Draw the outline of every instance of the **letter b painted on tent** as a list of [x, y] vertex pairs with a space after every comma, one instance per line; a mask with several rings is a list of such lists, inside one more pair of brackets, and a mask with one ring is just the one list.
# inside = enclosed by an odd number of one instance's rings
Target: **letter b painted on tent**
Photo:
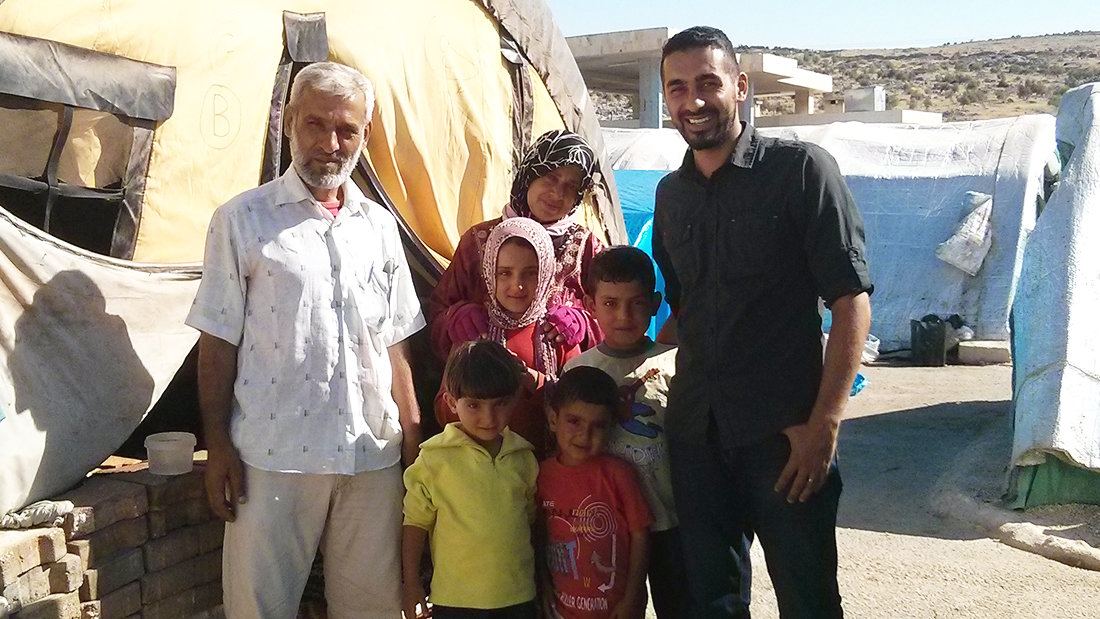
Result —
[[223, 149], [232, 144], [236, 137], [240, 128], [241, 110], [240, 101], [233, 91], [224, 86], [215, 84], [208, 89], [202, 105], [200, 120], [200, 133], [207, 144], [215, 149]]

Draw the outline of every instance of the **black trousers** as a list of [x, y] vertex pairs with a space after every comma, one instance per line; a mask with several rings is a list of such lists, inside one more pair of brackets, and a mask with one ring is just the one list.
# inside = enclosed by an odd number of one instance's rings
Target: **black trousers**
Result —
[[432, 619], [536, 619], [536, 603], [531, 601], [507, 607], [492, 609], [480, 609], [432, 605]]
[[742, 567], [747, 562], [749, 545], [754, 535], [760, 540], [782, 619], [839, 619], [843, 616], [837, 579], [836, 518], [842, 484], [835, 460], [823, 488], [806, 503], [787, 503], [786, 493], [777, 493], [774, 488], [791, 452], [788, 439], [781, 433], [761, 443], [734, 449], [724, 449], [713, 443], [703, 446], [669, 441], [673, 486], [693, 603], [693, 619], [748, 618], [747, 596], [743, 595], [752, 580]]

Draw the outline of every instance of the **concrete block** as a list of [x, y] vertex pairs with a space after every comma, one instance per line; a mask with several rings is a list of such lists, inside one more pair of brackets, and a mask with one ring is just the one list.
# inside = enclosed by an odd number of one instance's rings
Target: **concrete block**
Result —
[[984, 365], [1008, 363], [1012, 362], [1009, 342], [993, 341], [978, 341], [972, 340], [960, 342], [958, 348], [958, 359], [960, 363], [968, 365]]
[[17, 612], [21, 609], [51, 595], [49, 573], [46, 568], [40, 566], [31, 569], [21, 575], [13, 582], [4, 587], [1, 596], [8, 600], [13, 612]]
[[226, 619], [225, 614], [224, 605], [218, 604], [217, 606], [197, 613], [191, 616], [189, 619]]
[[71, 592], [62, 594], [53, 594], [24, 607], [13, 619], [81, 619], [81, 606], [77, 592]]
[[73, 554], [66, 554], [61, 560], [44, 566], [48, 570], [51, 593], [67, 593], [77, 590], [83, 582], [83, 571], [80, 557]]
[[205, 498], [204, 466], [198, 463], [190, 473], [177, 476], [162, 476], [153, 474], [148, 471], [148, 462], [120, 467], [105, 475], [119, 480], [144, 486], [147, 492], [149, 511], [163, 510], [176, 503], [198, 498]]
[[141, 609], [140, 598], [140, 586], [136, 582], [108, 594], [101, 599], [82, 602], [81, 607], [82, 619], [123, 619], [138, 613]]
[[144, 547], [146, 572], [156, 572], [190, 559], [210, 552], [221, 547], [224, 530], [224, 524], [220, 519], [202, 524], [185, 527], [172, 532], [161, 538], [149, 541]]
[[200, 554], [205, 554], [222, 548], [224, 537], [225, 524], [221, 519], [217, 519], [198, 526], [200, 534]]
[[198, 613], [215, 607], [222, 604], [221, 582], [213, 582], [185, 591], [155, 603], [143, 606], [142, 611], [143, 619], [187, 619]]
[[141, 579], [142, 593], [143, 604], [150, 604], [195, 587], [220, 580], [222, 572], [222, 554], [220, 550], [215, 551], [198, 556], [162, 570], [145, 574]]
[[168, 533], [185, 526], [200, 524], [209, 521], [214, 517], [207, 500], [205, 496], [173, 504], [162, 510], [152, 511], [148, 513], [150, 532], [150, 537], [154, 539], [162, 537]]
[[140, 547], [149, 540], [148, 522], [145, 517], [120, 521], [105, 528], [92, 533], [89, 538], [90, 544], [89, 568], [99, 567], [99, 563], [123, 549]]
[[39, 529], [39, 548], [41, 564], [51, 563], [61, 560], [67, 553], [66, 543], [63, 530], [59, 527]]
[[100, 606], [100, 619], [123, 619], [142, 610], [140, 583], [133, 582], [104, 596], [99, 600]]
[[96, 531], [107, 527], [120, 521], [137, 518], [148, 513], [148, 502], [145, 487], [139, 484], [127, 483], [106, 475], [93, 475], [77, 488], [61, 496], [57, 500], [68, 500], [74, 503], [74, 510], [66, 518], [63, 526], [68, 539], [85, 537]]
[[105, 595], [116, 590], [129, 583], [138, 581], [145, 573], [144, 564], [144, 556], [142, 548], [135, 548], [122, 550], [104, 561], [96, 568], [90, 569], [84, 572], [83, 584], [80, 588], [81, 601], [90, 601], [99, 599]]
[[90, 540], [84, 539], [72, 540], [67, 542], [66, 546], [68, 554], [75, 555], [80, 559], [82, 570], [86, 571], [89, 567], [91, 548]]
[[66, 553], [64, 533], [60, 527], [35, 529], [0, 531], [0, 590], [14, 582], [22, 574], [35, 567], [60, 560]]

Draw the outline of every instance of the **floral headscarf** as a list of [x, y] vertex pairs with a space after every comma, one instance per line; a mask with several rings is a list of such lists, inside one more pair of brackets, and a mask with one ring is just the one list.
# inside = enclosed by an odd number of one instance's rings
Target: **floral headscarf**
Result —
[[[556, 262], [553, 244], [549, 234], [540, 222], [524, 217], [513, 217], [502, 221], [494, 227], [485, 244], [482, 256], [482, 273], [488, 294], [486, 305], [489, 321], [489, 337], [504, 344], [507, 331], [523, 328], [544, 319], [552, 292]], [[503, 244], [508, 240], [516, 237], [524, 239], [534, 248], [538, 261], [539, 270], [538, 281], [532, 302], [524, 314], [517, 318], [512, 316], [500, 305], [496, 295], [496, 277], [498, 254]], [[536, 363], [542, 362], [542, 368], [533, 368], [552, 377], [557, 372], [557, 351], [553, 346], [545, 342], [545, 338], [537, 337]]]
[[552, 236], [559, 236], [568, 232], [574, 223], [573, 216], [586, 191], [592, 186], [596, 162], [595, 154], [586, 141], [575, 133], [564, 130], [555, 130], [545, 133], [536, 140], [519, 165], [515, 173], [510, 195], [510, 201], [505, 210], [504, 218], [517, 217], [531, 218], [532, 214], [527, 201], [528, 188], [533, 181], [565, 165], [577, 165], [582, 171], [582, 182], [570, 213], [557, 222], [543, 225]]

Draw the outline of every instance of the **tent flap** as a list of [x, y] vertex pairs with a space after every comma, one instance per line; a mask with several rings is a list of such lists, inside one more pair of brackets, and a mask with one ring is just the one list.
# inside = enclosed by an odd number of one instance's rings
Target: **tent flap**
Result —
[[27, 98], [113, 113], [128, 117], [156, 121], [167, 120], [173, 113], [176, 76], [175, 69], [41, 39], [0, 32], [0, 92]]
[[287, 51], [294, 62], [308, 63], [324, 61], [328, 58], [329, 50], [325, 13], [315, 13], [301, 14], [288, 11], [283, 11], [283, 17]]

